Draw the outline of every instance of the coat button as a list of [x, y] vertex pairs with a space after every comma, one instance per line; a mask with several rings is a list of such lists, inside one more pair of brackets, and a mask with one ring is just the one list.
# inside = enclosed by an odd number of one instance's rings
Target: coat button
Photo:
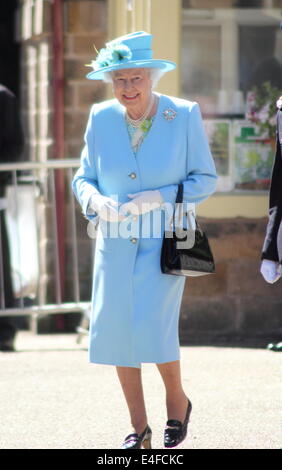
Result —
[[136, 173], [133, 172], [129, 174], [130, 175], [127, 175], [133, 179], [137, 178], [136, 177]]
[[133, 221], [137, 221], [138, 220], [138, 216], [135, 215], [132, 217]]
[[131, 242], [134, 244], [136, 244], [137, 240], [136, 238], [131, 238]]

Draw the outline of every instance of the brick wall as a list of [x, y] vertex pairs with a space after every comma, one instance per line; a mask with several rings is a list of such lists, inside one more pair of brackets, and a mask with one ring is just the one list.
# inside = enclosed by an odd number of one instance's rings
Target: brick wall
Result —
[[[53, 144], [53, 98], [53, 44], [52, 3], [48, 0], [22, 0], [20, 12], [21, 21], [18, 35], [21, 42], [21, 88], [22, 112], [26, 141], [26, 147], [25, 154], [26, 160], [43, 161], [51, 158], [55, 158]], [[107, 35], [107, 2], [100, 0], [63, 1], [64, 65], [64, 107], [65, 129], [65, 158], [78, 158], [80, 153], [88, 114], [91, 104], [105, 99], [105, 85], [99, 81], [90, 81], [85, 78], [86, 73], [91, 70], [83, 65], [89, 63], [96, 55], [93, 45], [98, 49], [103, 46]]]
[[83, 137], [90, 108], [92, 103], [102, 101], [105, 97], [106, 89], [102, 81], [91, 81], [86, 79], [85, 75], [92, 70], [84, 65], [90, 63], [96, 56], [94, 45], [99, 49], [104, 46], [107, 36], [107, 5], [105, 1], [66, 1], [64, 9], [64, 34], [65, 60], [64, 64], [65, 70], [65, 154], [67, 158], [78, 158], [80, 154], [83, 141]]
[[[65, 148], [65, 158], [79, 158], [83, 143], [83, 138], [91, 105], [96, 102], [102, 101], [106, 96], [106, 88], [103, 82], [86, 80], [85, 76], [91, 69], [84, 64], [89, 64], [96, 56], [94, 45], [98, 49], [104, 46], [107, 36], [107, 1], [86, 1], [67, 1], [64, 5], [64, 71], [65, 83], [64, 92]], [[77, 211], [77, 231], [79, 247], [78, 258], [81, 300], [89, 300], [91, 296], [92, 262], [92, 253], [93, 247], [91, 239], [87, 235], [87, 221], [82, 217], [80, 209], [76, 203]], [[71, 270], [72, 262], [72, 254], [68, 237], [70, 231], [66, 225], [66, 264], [68, 268], [66, 272], [66, 300], [72, 299], [73, 291], [73, 274]]]

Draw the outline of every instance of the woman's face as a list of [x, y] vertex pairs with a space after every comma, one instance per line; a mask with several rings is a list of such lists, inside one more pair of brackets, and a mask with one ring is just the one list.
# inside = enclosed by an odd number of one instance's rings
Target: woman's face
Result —
[[115, 97], [121, 104], [125, 106], [129, 113], [144, 113], [149, 102], [151, 94], [152, 83], [151, 82], [149, 69], [139, 68], [135, 68], [133, 69], [125, 69], [114, 72], [113, 79], [113, 89]]

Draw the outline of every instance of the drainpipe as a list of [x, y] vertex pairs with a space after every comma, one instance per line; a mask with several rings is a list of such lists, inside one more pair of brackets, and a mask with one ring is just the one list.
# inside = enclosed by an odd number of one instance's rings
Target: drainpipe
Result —
[[[54, 125], [54, 155], [55, 159], [64, 159], [64, 75], [63, 62], [64, 58], [63, 41], [63, 4], [62, 0], [53, 0], [53, 69]], [[65, 252], [64, 229], [65, 225], [64, 216], [64, 175], [63, 170], [55, 170], [55, 187], [56, 207], [57, 229], [58, 252], [59, 266], [59, 289], [57, 289], [56, 302], [60, 303], [64, 300], [65, 277]], [[64, 327], [64, 315], [56, 315], [56, 328], [61, 331]]]

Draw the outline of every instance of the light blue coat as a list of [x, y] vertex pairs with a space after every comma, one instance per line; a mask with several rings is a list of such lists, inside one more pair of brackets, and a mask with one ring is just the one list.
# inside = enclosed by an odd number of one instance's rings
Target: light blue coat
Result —
[[[92, 313], [90, 327], [90, 344], [89, 353], [91, 362], [133, 367], [140, 367], [141, 362], [161, 363], [179, 360], [179, 341], [178, 332], [179, 312], [186, 277], [163, 274], [160, 268], [160, 257], [163, 234], [167, 215], [165, 209], [156, 209], [151, 212], [125, 222], [105, 222], [101, 219], [97, 231], [92, 297]], [[160, 191], [165, 202], [174, 204], [179, 183], [184, 182], [184, 202], [200, 203], [214, 192], [217, 178], [214, 164], [203, 127], [200, 110], [197, 103], [171, 97], [160, 95], [158, 110], [151, 128], [135, 157], [132, 151], [124, 116], [124, 109], [115, 99], [92, 106], [85, 135], [85, 144], [81, 158], [81, 166], [76, 173], [73, 182], [73, 190], [87, 218], [95, 222], [97, 215], [90, 215], [88, 208], [89, 197], [98, 189], [101, 194], [118, 198], [119, 202], [129, 202], [126, 194], [155, 189]], [[174, 110], [174, 119], [167, 119], [167, 110]], [[152, 217], [158, 230], [152, 233]]]

